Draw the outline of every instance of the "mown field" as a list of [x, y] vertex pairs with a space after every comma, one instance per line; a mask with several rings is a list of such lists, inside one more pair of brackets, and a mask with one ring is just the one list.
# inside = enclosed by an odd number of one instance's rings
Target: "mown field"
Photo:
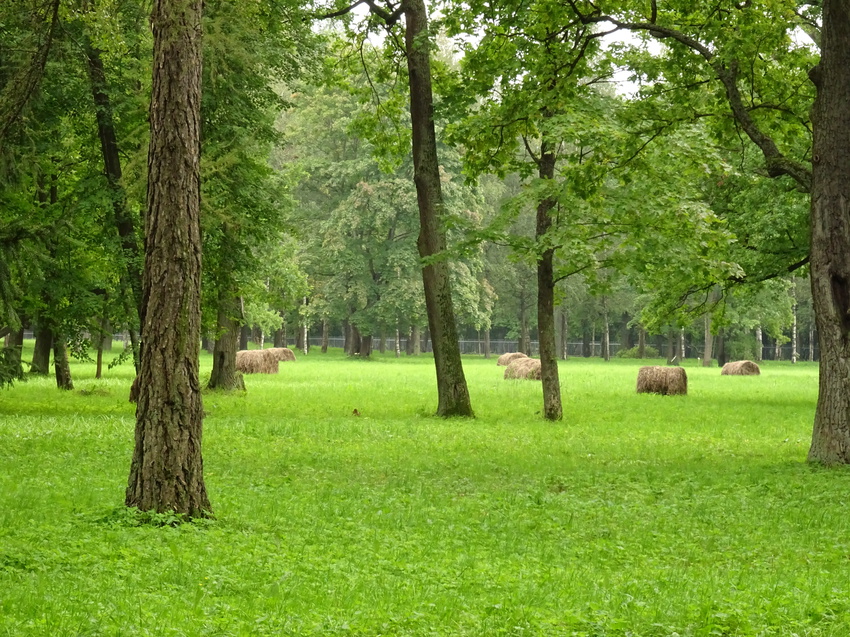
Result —
[[850, 629], [850, 472], [805, 464], [817, 389], [816, 366], [765, 363], [761, 377], [720, 377], [718, 368], [687, 367], [691, 391], [686, 398], [635, 394], [638, 361], [569, 360], [561, 365], [566, 420], [555, 424], [540, 420], [540, 383], [503, 380], [494, 360], [464, 359], [477, 419], [442, 421], [429, 416], [437, 405], [433, 366], [429, 358], [349, 360], [338, 353], [302, 355], [274, 376], [248, 377], [246, 395], [205, 394], [205, 477], [217, 519], [179, 527], [143, 525], [121, 506], [132, 451], [134, 416], [127, 399], [132, 367], [125, 365], [96, 382], [92, 364], [74, 364], [76, 390], [60, 394], [51, 379], [32, 379], [0, 393], [0, 636], [374, 635], [692, 636], [726, 635], [848, 637]]

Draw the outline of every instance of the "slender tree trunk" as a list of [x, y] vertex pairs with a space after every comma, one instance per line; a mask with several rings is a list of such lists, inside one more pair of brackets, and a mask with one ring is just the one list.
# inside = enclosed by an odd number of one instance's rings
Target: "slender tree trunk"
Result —
[[756, 328], [756, 359], [760, 363], [763, 359], [763, 334], [761, 325], [757, 325]]
[[50, 355], [53, 348], [54, 334], [52, 329], [48, 326], [39, 325], [35, 332], [35, 345], [30, 369], [30, 373], [40, 375], [46, 375], [49, 373], [50, 361]]
[[712, 323], [710, 314], [706, 314], [704, 318], [704, 355], [702, 365], [704, 367], [710, 367], [713, 356], [712, 350], [713, 340], [711, 330]]
[[55, 377], [58, 389], [63, 390], [73, 390], [74, 387], [72, 379], [69, 361], [68, 351], [66, 339], [60, 334], [56, 334], [54, 340], [53, 348], [54, 354], [54, 363]]
[[606, 300], [604, 296], [602, 300], [603, 308], [603, 320], [604, 326], [602, 338], [602, 351], [601, 355], [606, 362], [610, 361], [610, 329], [609, 318]]
[[796, 364], [798, 356], [797, 345], [798, 347], [797, 312], [797, 306], [795, 302], [792, 308], [792, 324], [791, 347], [791, 363]]
[[489, 327], [483, 331], [484, 345], [484, 358], [490, 360], [491, 356], [490, 327]]
[[409, 326], [405, 350], [406, 355], [411, 356], [414, 352], [414, 340], [413, 336], [414, 332], [414, 326]]
[[218, 337], [215, 342], [213, 353], [213, 367], [208, 385], [208, 389], [219, 389], [224, 391], [245, 390], [244, 380], [241, 373], [236, 368], [236, 355], [240, 333], [239, 317], [241, 313], [239, 298], [230, 294], [226, 289], [219, 296], [217, 314], [217, 331]]
[[[646, 357], [646, 331], [642, 325], [638, 329], [638, 358], [642, 359]], [[668, 356], [668, 360], [672, 359], [673, 355]], [[672, 337], [670, 341], [672, 344]]]
[[421, 340], [420, 329], [418, 325], [413, 325], [411, 329], [412, 351], [412, 355], [417, 356], [421, 355]]
[[592, 347], [591, 334], [589, 329], [586, 325], [583, 327], [582, 338], [582, 356], [587, 358], [592, 356]]
[[718, 333], [716, 339], [716, 347], [715, 347], [718, 366], [722, 368], [727, 363], [726, 351], [725, 334], [722, 328]]
[[560, 333], [561, 337], [560, 346], [560, 355], [562, 360], [568, 360], [569, 356], [568, 349], [569, 330], [568, 317], [566, 312], [562, 305], [559, 312], [560, 316]]
[[[553, 263], [554, 257], [554, 248], [548, 248], [539, 257], [537, 263], [537, 318], [543, 397], [543, 417], [548, 420], [557, 421], [563, 417], [561, 398], [556, 341], [554, 310], [555, 284]], [[545, 198], [538, 203], [536, 214], [536, 238], [538, 242], [545, 242], [552, 225], [552, 212], [557, 204], [553, 198]], [[556, 162], [554, 150], [549, 143], [544, 140], [539, 161], [539, 178], [547, 180], [553, 180]], [[530, 350], [530, 342], [526, 342], [526, 347]], [[523, 336], [527, 339], [527, 331]]]
[[136, 420], [135, 448], [126, 493], [126, 505], [144, 510], [171, 511], [190, 517], [208, 516], [211, 509], [204, 482], [201, 448], [203, 415], [198, 368], [200, 333], [201, 238], [200, 229], [200, 170], [201, 0], [155, 0], [151, 21], [154, 38], [153, 77], [150, 116], [151, 136], [149, 149], [146, 227], [146, 248], [143, 287], [142, 336], [143, 343]]
[[[666, 358], [669, 365], [675, 362], [680, 363], [678, 359], [678, 349], [677, 347], [678, 335], [677, 331], [670, 327], [667, 334], [667, 354]], [[645, 331], [643, 331], [644, 342], [645, 344]], [[645, 348], [643, 354], [645, 355]]]
[[115, 226], [119, 237], [123, 264], [120, 271], [121, 286], [125, 294], [130, 296], [132, 312], [129, 327], [135, 368], [138, 374], [140, 362], [139, 342], [137, 325], [140, 321], [142, 302], [142, 257], [137, 234], [137, 221], [127, 207], [124, 189], [121, 183], [122, 171], [111, 102], [108, 92], [104, 68], [99, 50], [95, 48], [87, 41], [85, 47], [91, 91], [95, 105], [95, 112], [109, 194], [112, 201], [112, 209]]
[[401, 351], [400, 342], [400, 330], [397, 322], [395, 333], [395, 357], [399, 359]]
[[781, 360], [781, 346], [780, 339], [778, 336], [775, 340], [774, 349], [774, 360], [778, 361]]
[[809, 337], [808, 362], [814, 362], [815, 358], [814, 359], [815, 341], [814, 324], [810, 322], [809, 327]]
[[250, 326], [246, 325], [242, 325], [240, 329], [239, 344], [239, 350], [245, 350], [249, 349], [249, 344], [251, 336], [251, 330]]
[[680, 352], [680, 360], [684, 360], [686, 357], [685, 329], [681, 327], [679, 336]]
[[[406, 17], [405, 44], [409, 78], [414, 176], [420, 215], [419, 254], [425, 260], [445, 251], [445, 235], [440, 223], [443, 205], [435, 131], [429, 53], [428, 22], [424, 0], [402, 0], [401, 6]], [[437, 415], [442, 417], [459, 416], [473, 416], [469, 393], [462, 365], [450, 286], [449, 266], [445, 260], [430, 261], [422, 270], [429, 327], [433, 346], [437, 380], [438, 396]]]
[[326, 354], [329, 346], [329, 323], [327, 318], [324, 318], [322, 324], [322, 336], [321, 353]]

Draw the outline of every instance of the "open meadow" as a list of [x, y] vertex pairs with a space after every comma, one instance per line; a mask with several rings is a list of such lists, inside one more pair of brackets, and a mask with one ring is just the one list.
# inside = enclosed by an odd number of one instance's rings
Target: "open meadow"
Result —
[[[143, 524], [122, 506], [133, 446], [134, 406], [126, 401], [133, 371], [128, 363], [95, 381], [93, 364], [73, 363], [76, 390], [60, 394], [52, 378], [32, 378], [0, 393], [0, 635], [6, 636], [479, 635], [632, 637], [733, 635], [847, 637], [850, 633], [850, 471], [806, 465], [817, 387], [816, 365], [767, 362], [760, 377], [731, 377], [688, 361], [689, 396], [672, 398], [634, 393], [639, 362], [574, 359], [561, 363], [565, 421], [555, 424], [540, 420], [541, 388], [535, 381], [504, 381], [494, 359], [466, 357], [464, 363], [477, 419], [444, 421], [430, 416], [437, 403], [432, 358], [380, 356], [364, 361], [316, 352], [281, 365], [279, 375], [246, 376], [247, 394], [205, 393], [204, 472], [216, 519], [180, 526]], [[212, 360], [205, 354], [201, 377], [208, 376]]]

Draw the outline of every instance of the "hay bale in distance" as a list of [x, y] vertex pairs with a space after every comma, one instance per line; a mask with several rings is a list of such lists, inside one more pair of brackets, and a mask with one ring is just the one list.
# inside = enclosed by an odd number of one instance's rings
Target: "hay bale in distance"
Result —
[[721, 371], [721, 375], [760, 375], [760, 367], [755, 363], [748, 360], [729, 362], [724, 365]]
[[649, 366], [645, 366], [640, 368], [637, 380], [637, 393], [652, 393], [664, 395], [687, 395], [687, 376], [685, 370], [679, 367]]
[[506, 366], [514, 360], [521, 358], [528, 358], [528, 356], [521, 352], [513, 352], [511, 353], [506, 353], [498, 357], [497, 362], [497, 366]]
[[273, 352], [276, 356], [278, 361], [284, 362], [289, 361], [297, 361], [293, 351], [291, 349], [284, 347], [279, 348], [270, 348], [266, 351]]
[[541, 380], [541, 363], [539, 359], [534, 359], [526, 357], [522, 357], [514, 360], [508, 364], [504, 373], [504, 379], [516, 379]]
[[279, 362], [276, 354], [268, 349], [263, 349], [259, 350], [243, 350], [237, 352], [236, 361], [236, 366], [237, 370], [245, 374], [263, 373], [268, 374], [277, 374], [279, 370]]

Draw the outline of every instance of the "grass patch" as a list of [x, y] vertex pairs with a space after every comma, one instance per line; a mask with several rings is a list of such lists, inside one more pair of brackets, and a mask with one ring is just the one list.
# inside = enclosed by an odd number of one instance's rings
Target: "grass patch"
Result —
[[[817, 389], [817, 366], [766, 363], [759, 377], [721, 377], [718, 368], [689, 367], [689, 396], [667, 397], [635, 394], [638, 361], [569, 360], [561, 365], [565, 421], [542, 422], [540, 383], [504, 380], [494, 361], [471, 357], [464, 361], [477, 419], [444, 421], [430, 416], [437, 404], [432, 360], [376, 355], [373, 361], [349, 360], [337, 352], [317, 353], [281, 365], [279, 375], [248, 376], [246, 394], [204, 394], [206, 482], [217, 519], [189, 525], [151, 524], [121, 507], [132, 451], [135, 407], [126, 401], [132, 372], [127, 364], [95, 382], [92, 365], [74, 365], [76, 392], [59, 392], [51, 379], [32, 379], [0, 394], [0, 635], [379, 635], [700, 636], [721, 635], [846, 637], [850, 632], [849, 470], [822, 470], [805, 464]], [[210, 359], [202, 359], [203, 375], [209, 375]]]

